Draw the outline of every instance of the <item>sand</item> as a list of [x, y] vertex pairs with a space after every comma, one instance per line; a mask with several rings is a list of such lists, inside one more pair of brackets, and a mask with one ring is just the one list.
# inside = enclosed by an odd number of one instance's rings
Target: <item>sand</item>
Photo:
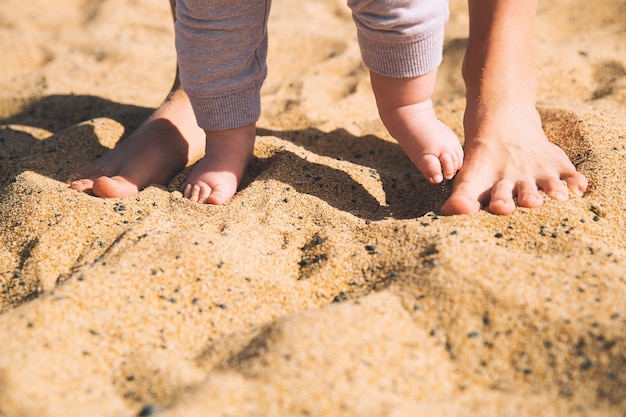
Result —
[[[263, 110], [255, 156], [239, 193], [223, 207], [198, 206], [183, 199], [177, 191], [188, 170], [164, 186], [151, 186], [132, 197], [106, 200], [69, 190], [64, 181], [73, 169], [123, 140], [165, 98], [176, 68], [171, 19], [167, 1], [6, 0], [0, 18], [0, 285], [0, 416], [460, 416], [625, 416], [626, 410], [626, 182], [623, 175], [626, 153], [626, 3], [617, 0], [541, 2], [536, 28], [536, 49], [540, 80], [538, 102], [548, 137], [561, 146], [591, 183], [585, 196], [501, 217], [484, 212], [470, 216], [441, 217], [436, 214], [452, 187], [427, 185], [378, 120], [366, 71], [362, 65], [349, 12], [340, 0], [299, 1], [275, 0], [270, 21], [270, 74], [263, 91]], [[435, 102], [441, 118], [461, 136], [464, 92], [459, 69], [467, 37], [467, 12], [465, 2], [453, 0]]]

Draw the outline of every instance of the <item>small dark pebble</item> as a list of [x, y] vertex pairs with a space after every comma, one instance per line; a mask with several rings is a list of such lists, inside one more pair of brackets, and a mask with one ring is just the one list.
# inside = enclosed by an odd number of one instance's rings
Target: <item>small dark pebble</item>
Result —
[[95, 336], [99, 336], [100, 334], [99, 332], [93, 329], [91, 329], [89, 330], [91, 334]]
[[376, 246], [374, 245], [366, 245], [365, 247], [366, 251], [367, 251], [371, 254], [376, 253]]
[[138, 415], [138, 417], [142, 417], [154, 415], [154, 414], [158, 413], [158, 409], [155, 407], [151, 405], [148, 405], [143, 408]]
[[316, 235], [315, 243], [316, 245], [320, 245], [324, 243], [325, 241], [326, 240], [322, 237], [318, 235], [317, 237]]
[[215, 306], [221, 309], [227, 309], [227, 306], [225, 304], [217, 303], [216, 302]]
[[341, 291], [338, 295], [333, 298], [333, 303], [338, 303], [347, 300], [348, 298], [345, 292]]
[[494, 235], [496, 238], [502, 238], [503, 236], [503, 234], [499, 232]]
[[321, 261], [325, 261], [327, 259], [327, 255], [324, 253], [320, 254], [316, 254], [312, 257], [306, 257], [302, 259], [299, 263], [299, 266], [304, 267], [310, 265], [315, 264]]
[[468, 335], [469, 338], [477, 338], [479, 335], [479, 333], [474, 331], [472, 333], [471, 331]]

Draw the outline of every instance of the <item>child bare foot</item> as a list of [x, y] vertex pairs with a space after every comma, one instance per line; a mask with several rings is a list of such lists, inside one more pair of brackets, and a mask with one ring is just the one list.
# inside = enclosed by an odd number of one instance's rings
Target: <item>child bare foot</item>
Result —
[[204, 204], [221, 204], [229, 200], [235, 193], [253, 152], [255, 140], [255, 124], [223, 131], [206, 131], [206, 148], [205, 155], [194, 167], [189, 177], [182, 187], [183, 195], [193, 202]]
[[430, 97], [434, 88], [436, 76], [436, 70], [423, 76], [412, 78], [395, 78], [385, 77], [375, 73], [371, 72], [371, 80], [381, 119], [390, 133], [394, 137], [411, 160], [429, 182], [434, 183], [439, 183], [446, 179], [451, 179], [461, 167], [463, 163], [463, 150], [457, 137], [448, 127], [437, 118]]
[[205, 143], [205, 132], [197, 126], [194, 114], [187, 96], [177, 82], [171, 93], [163, 103], [134, 133], [98, 159], [78, 169], [68, 182], [71, 188], [80, 191], [92, 191], [95, 195], [103, 197], [122, 197], [135, 194], [143, 188], [151, 184], [165, 184], [191, 161], [202, 155]]

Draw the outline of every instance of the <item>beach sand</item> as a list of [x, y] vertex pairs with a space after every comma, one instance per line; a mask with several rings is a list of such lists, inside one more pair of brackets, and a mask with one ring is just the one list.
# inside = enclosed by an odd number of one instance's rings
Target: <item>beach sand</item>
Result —
[[[178, 189], [190, 168], [164, 186], [151, 186], [132, 197], [105, 200], [68, 189], [65, 180], [74, 169], [122, 141], [158, 106], [169, 90], [175, 71], [173, 32], [167, 1], [5, 0], [0, 20], [0, 285], [0, 416], [419, 416], [624, 416], [626, 412], [626, 133], [626, 2], [614, 0], [541, 2], [536, 27], [536, 53], [540, 79], [539, 107], [549, 139], [559, 144], [590, 181], [589, 191], [562, 204], [548, 199], [543, 207], [500, 217], [484, 212], [469, 216], [441, 217], [436, 214], [450, 192], [451, 184], [435, 186], [425, 182], [378, 120], [367, 73], [361, 62], [353, 23], [343, 0], [274, 1], [270, 23], [269, 76], [263, 90], [263, 106], [254, 158], [238, 194], [223, 207], [201, 206], [182, 199]], [[469, 24], [465, 2], [453, 0], [435, 101], [438, 114], [461, 138], [464, 92], [460, 69]]]

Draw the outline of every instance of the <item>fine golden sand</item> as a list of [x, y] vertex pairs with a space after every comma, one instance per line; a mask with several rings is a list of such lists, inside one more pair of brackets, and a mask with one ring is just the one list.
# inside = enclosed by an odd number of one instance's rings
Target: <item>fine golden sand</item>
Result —
[[[175, 63], [171, 18], [166, 0], [4, 0], [0, 24], [0, 416], [367, 416], [624, 416], [626, 412], [626, 126], [626, 2], [615, 0], [561, 0], [541, 2], [536, 28], [536, 53], [540, 78], [539, 105], [548, 137], [560, 145], [591, 182], [586, 196], [500, 217], [483, 212], [473, 216], [440, 217], [435, 214], [450, 193], [450, 185], [428, 185], [379, 123], [366, 71], [361, 63], [353, 24], [344, 0], [275, 0], [270, 21], [270, 74], [263, 91], [263, 112], [254, 159], [237, 196], [223, 207], [198, 206], [183, 199], [177, 190], [188, 170], [165, 186], [152, 186], [129, 198], [105, 200], [70, 190], [64, 182], [73, 169], [123, 141], [164, 98], [174, 77]], [[436, 97], [438, 115], [461, 137], [464, 94], [460, 66], [467, 38], [468, 18], [465, 2], [453, 0]]]

